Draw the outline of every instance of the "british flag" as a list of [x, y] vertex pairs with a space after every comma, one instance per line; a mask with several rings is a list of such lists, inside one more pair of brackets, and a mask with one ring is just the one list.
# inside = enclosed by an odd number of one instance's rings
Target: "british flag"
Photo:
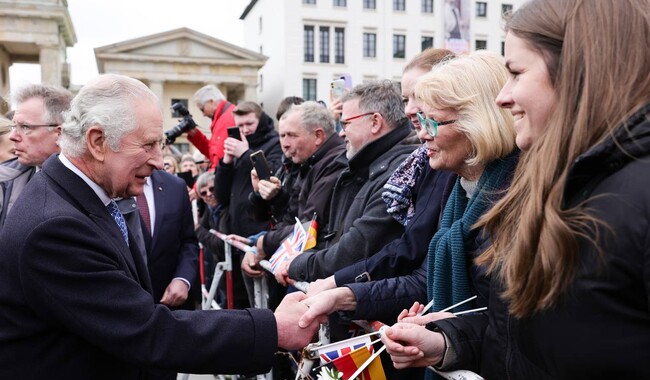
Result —
[[289, 260], [292, 257], [302, 252], [307, 239], [307, 235], [300, 221], [296, 217], [296, 223], [291, 235], [285, 239], [269, 260], [271, 267], [271, 269], [274, 274], [279, 265], [284, 262]]
[[363, 335], [318, 347], [317, 350], [319, 356], [321, 360], [321, 365], [329, 362], [347, 354], [363, 346], [367, 346], [372, 350], [371, 333]]

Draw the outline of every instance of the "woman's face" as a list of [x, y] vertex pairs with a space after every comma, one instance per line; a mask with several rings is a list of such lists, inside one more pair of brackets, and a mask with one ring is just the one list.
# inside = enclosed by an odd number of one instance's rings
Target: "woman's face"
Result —
[[530, 48], [525, 40], [508, 32], [505, 41], [505, 49], [506, 67], [510, 73], [510, 77], [496, 99], [498, 105], [503, 108], [509, 109], [514, 117], [514, 125], [516, 133], [516, 145], [523, 150], [528, 150], [544, 130], [547, 122], [557, 102], [557, 98], [551, 83], [550, 77], [542, 55]]
[[428, 72], [428, 70], [419, 67], [415, 67], [403, 73], [402, 78], [401, 87], [402, 97], [405, 108], [405, 112], [407, 117], [418, 132], [420, 129], [420, 123], [415, 113], [422, 111], [420, 103], [414, 98], [414, 88], [416, 83], [419, 78]]
[[[427, 150], [427, 154], [431, 168], [437, 170], [446, 170], [451, 171], [469, 180], [474, 180], [473, 170], [464, 162], [472, 156], [473, 149], [470, 141], [465, 134], [459, 131], [456, 123], [439, 126], [437, 130], [437, 136], [433, 137], [422, 127], [418, 133], [418, 136], [424, 143]], [[441, 122], [457, 119], [458, 115], [456, 111], [451, 109], [439, 110], [424, 106], [424, 113], [426, 117]]]
[[176, 170], [176, 168], [174, 162], [169, 158], [165, 158], [163, 161], [163, 166], [165, 171], [171, 174], [175, 174]]
[[210, 184], [206, 184], [199, 189], [199, 194], [203, 201], [211, 207], [214, 208], [218, 205], [217, 201], [214, 195], [214, 185]]

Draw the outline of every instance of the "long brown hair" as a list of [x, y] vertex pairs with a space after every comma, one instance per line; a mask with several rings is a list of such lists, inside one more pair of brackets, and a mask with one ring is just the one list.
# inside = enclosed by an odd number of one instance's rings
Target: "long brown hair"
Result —
[[504, 285], [503, 297], [508, 302], [510, 313], [519, 318], [552, 308], [574, 280], [580, 257], [578, 238], [584, 238], [596, 245], [598, 220], [579, 207], [563, 209], [563, 194], [570, 168], [577, 157], [612, 135], [625, 119], [650, 101], [650, 3], [646, 0], [534, 0], [523, 5], [506, 22], [506, 31], [525, 40], [528, 46], [543, 55], [557, 98], [557, 104], [541, 136], [522, 157], [511, 188], [507, 195], [478, 222], [493, 234], [493, 245], [476, 261], [487, 266]]

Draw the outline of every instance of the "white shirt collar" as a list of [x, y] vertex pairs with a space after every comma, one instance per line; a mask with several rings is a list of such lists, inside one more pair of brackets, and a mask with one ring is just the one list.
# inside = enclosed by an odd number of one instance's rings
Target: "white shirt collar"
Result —
[[61, 152], [58, 157], [62, 164], [76, 174], [87, 184], [91, 187], [91, 188], [97, 195], [106, 207], [112, 200], [108, 195], [105, 190], [93, 181], [78, 168]]

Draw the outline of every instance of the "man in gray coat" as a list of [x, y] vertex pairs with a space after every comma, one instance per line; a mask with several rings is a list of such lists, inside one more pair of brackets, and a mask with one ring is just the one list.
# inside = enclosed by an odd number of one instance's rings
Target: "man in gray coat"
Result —
[[59, 152], [57, 141], [60, 134], [63, 121], [63, 112], [67, 111], [74, 95], [64, 88], [42, 84], [31, 84], [21, 88], [12, 96], [16, 107], [9, 139], [14, 143], [16, 158], [3, 162], [0, 166], [0, 229], [4, 224], [5, 218], [16, 199], [26, 184], [37, 170], [50, 155]]

